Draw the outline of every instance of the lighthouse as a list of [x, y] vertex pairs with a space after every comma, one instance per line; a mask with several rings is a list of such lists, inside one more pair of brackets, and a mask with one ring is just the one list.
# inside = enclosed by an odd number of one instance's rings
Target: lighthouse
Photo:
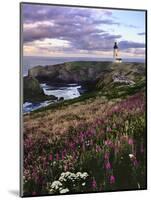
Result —
[[119, 56], [119, 49], [117, 43], [118, 42], [115, 42], [113, 48], [113, 62], [120, 63], [122, 62], [122, 60]]

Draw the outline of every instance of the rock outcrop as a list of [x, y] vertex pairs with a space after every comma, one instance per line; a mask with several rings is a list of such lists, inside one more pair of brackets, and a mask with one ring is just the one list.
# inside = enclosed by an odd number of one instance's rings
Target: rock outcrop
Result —
[[145, 65], [142, 63], [115, 63], [111, 62], [91, 61], [77, 61], [73, 62], [70, 62], [61, 64], [46, 66], [37, 66], [33, 68], [28, 70], [28, 75], [33, 77], [37, 79], [41, 82], [43, 81], [47, 81], [51, 83], [57, 82], [58, 83], [75, 83], [85, 84], [91, 86], [97, 82], [101, 80], [102, 80], [109, 75], [114, 75], [114, 73], [122, 73], [124, 76], [129, 78], [129, 80], [135, 81], [134, 79], [140, 75], [142, 75], [141, 76], [145, 74]]
[[24, 77], [23, 81], [23, 85], [24, 91], [23, 89], [24, 102], [28, 101], [31, 102], [38, 102], [46, 100], [54, 100], [58, 99], [54, 96], [53, 95], [49, 96], [45, 95], [42, 88], [41, 89], [39, 81], [35, 78], [35, 77], [27, 76], [28, 77]]
[[105, 63], [99, 62], [92, 61], [94, 62], [88, 61], [90, 62], [84, 61], [77, 61], [73, 62], [70, 62], [61, 64], [46, 66], [45, 67], [41, 66], [37, 66], [29, 70], [28, 75], [29, 73], [29, 76], [35, 77], [40, 81], [60, 82], [69, 83], [74, 83], [90, 82], [96, 81], [100, 76], [100, 74], [109, 70], [110, 69], [109, 64], [111, 63], [107, 62], [103, 62]]

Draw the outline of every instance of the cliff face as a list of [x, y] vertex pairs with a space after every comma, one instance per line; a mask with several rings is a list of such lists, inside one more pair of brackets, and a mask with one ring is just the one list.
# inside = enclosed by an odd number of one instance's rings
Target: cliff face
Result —
[[38, 102], [46, 100], [55, 100], [56, 98], [56, 97], [52, 95], [50, 96], [46, 96], [43, 91], [43, 90], [40, 86], [39, 82], [36, 78], [32, 77], [24, 77], [23, 81], [24, 95], [24, 102], [28, 101], [33, 102]]
[[100, 74], [104, 72], [109, 70], [109, 67], [110, 63], [105, 63], [104, 61], [104, 64], [99, 62], [85, 62], [80, 61], [78, 62], [72, 62], [66, 63], [50, 66], [44, 66], [46, 67], [38, 66], [33, 68], [29, 70], [29, 75], [36, 78], [41, 81], [44, 80], [54, 82], [67, 82], [65, 83], [77, 82], [94, 81], [98, 79], [100, 76]]
[[44, 66], [37, 66], [29, 70], [28, 75], [29, 75], [36, 78], [40, 81], [59, 82], [69, 83], [76, 82], [82, 83], [89, 82], [96, 82], [100, 80], [102, 80], [106, 77], [115, 75], [122, 74], [122, 76], [126, 76], [132, 80], [133, 82], [139, 75], [143, 76], [145, 73], [145, 65], [142, 63], [117, 63], [107, 62], [87, 61], [77, 61], [75, 62], [70, 62], [56, 65], [48, 66], [42, 67]]

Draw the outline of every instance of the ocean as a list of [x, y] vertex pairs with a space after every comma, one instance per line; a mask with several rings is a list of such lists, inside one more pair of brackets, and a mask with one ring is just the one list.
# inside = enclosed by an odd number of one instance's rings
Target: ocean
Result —
[[[57, 97], [59, 100], [61, 97], [65, 100], [72, 99], [79, 97], [81, 95], [80, 91], [82, 91], [82, 86], [75, 83], [76, 84], [67, 84], [64, 86], [55, 86], [49, 85], [45, 83], [40, 84], [40, 85], [43, 90], [45, 95], [53, 95]], [[36, 110], [42, 107], [44, 107], [57, 102], [55, 99], [55, 101], [51, 101], [52, 100], [48, 101], [38, 102], [40, 103], [25, 102], [23, 105], [23, 112], [26, 113]], [[84, 89], [83, 90], [84, 92]]]
[[[108, 58], [92, 57], [45, 57], [29, 56], [24, 56], [23, 59], [23, 67], [22, 72], [23, 70], [23, 76], [26, 76], [28, 73], [28, 69], [29, 69], [35, 66], [39, 65], [43, 66], [50, 65], [58, 64], [66, 62], [77, 61], [112, 61], [112, 58]], [[123, 62], [144, 62], [144, 59], [136, 58], [138, 59], [130, 58], [127, 58], [123, 59]]]

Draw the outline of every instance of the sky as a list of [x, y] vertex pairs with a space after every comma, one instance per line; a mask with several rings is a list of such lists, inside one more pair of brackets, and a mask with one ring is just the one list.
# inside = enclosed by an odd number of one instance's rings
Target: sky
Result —
[[111, 58], [113, 55], [113, 44], [117, 41], [121, 57], [130, 58], [145, 58], [145, 11], [105, 9], [99, 9], [79, 7], [56, 6], [48, 5], [26, 4], [22, 4], [23, 42], [23, 56], [36, 56], [59, 57], [92, 57]]

